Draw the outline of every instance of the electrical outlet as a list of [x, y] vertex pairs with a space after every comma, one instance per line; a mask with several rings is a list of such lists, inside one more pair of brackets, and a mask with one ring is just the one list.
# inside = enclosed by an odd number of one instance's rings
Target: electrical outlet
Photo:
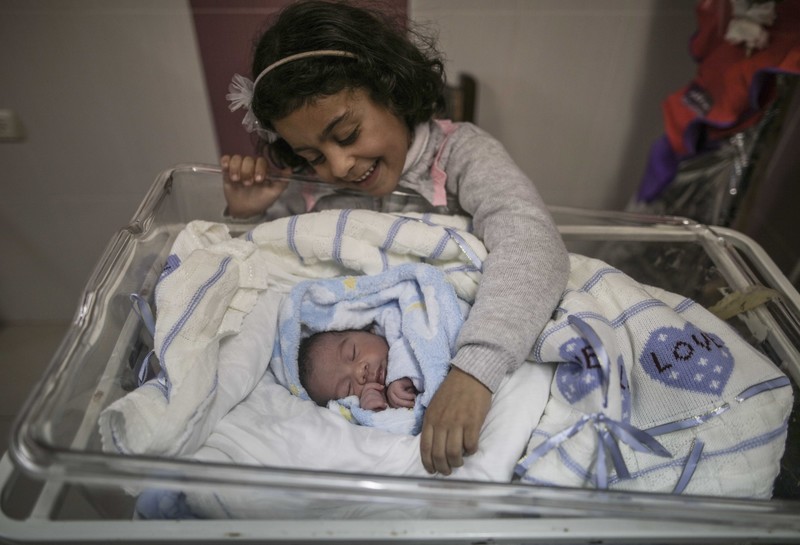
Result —
[[13, 110], [5, 109], [0, 109], [0, 141], [17, 141], [22, 140], [24, 136], [21, 123], [17, 115]]

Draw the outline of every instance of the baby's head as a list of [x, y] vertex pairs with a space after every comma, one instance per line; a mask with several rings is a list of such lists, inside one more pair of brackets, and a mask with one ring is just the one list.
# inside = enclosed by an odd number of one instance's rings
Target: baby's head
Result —
[[[336, 51], [337, 55], [314, 55], [284, 63], [272, 69], [256, 83], [251, 108], [261, 125], [286, 137], [275, 123], [302, 107], [344, 91], [363, 90], [373, 103], [396, 116], [410, 132], [418, 124], [428, 120], [443, 107], [444, 71], [442, 60], [432, 41], [421, 36], [412, 41], [402, 19], [375, 11], [342, 3], [313, 0], [290, 5], [282, 11], [272, 25], [262, 36], [255, 49], [252, 68], [254, 80], [270, 65], [298, 53]], [[280, 139], [269, 147], [273, 158], [291, 167], [308, 167], [310, 161], [293, 152], [292, 147], [284, 140]]]
[[322, 406], [326, 405], [328, 401], [345, 398], [351, 395], [360, 395], [366, 383], [385, 383], [389, 348], [385, 338], [363, 330], [347, 330], [315, 333], [301, 341], [298, 356], [298, 365], [301, 383], [313, 401]]

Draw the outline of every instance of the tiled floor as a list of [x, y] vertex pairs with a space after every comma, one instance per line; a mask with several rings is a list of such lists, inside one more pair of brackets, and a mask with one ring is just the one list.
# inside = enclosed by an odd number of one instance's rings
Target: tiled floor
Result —
[[0, 400], [0, 453], [4, 453], [8, 448], [9, 436], [14, 419], [33, 387], [43, 374], [68, 328], [68, 323], [13, 323], [0, 325]]

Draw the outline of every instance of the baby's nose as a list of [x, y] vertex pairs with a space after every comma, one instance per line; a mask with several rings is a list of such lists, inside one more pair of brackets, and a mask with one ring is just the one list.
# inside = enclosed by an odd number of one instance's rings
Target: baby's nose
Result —
[[368, 382], [369, 374], [368, 363], [359, 363], [354, 366], [354, 376], [356, 381], [359, 385], [363, 385]]

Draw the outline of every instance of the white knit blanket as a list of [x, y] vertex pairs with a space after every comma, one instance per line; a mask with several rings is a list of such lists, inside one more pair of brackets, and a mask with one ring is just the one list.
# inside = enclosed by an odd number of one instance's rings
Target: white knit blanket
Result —
[[565, 486], [611, 488], [655, 492], [684, 492], [693, 494], [768, 498], [779, 471], [793, 399], [789, 378], [727, 325], [692, 300], [640, 283], [601, 262], [572, 255], [568, 289], [561, 301], [556, 315], [537, 340], [531, 360], [559, 362], [545, 414], [534, 431], [526, 455], [516, 469], [526, 483]]

